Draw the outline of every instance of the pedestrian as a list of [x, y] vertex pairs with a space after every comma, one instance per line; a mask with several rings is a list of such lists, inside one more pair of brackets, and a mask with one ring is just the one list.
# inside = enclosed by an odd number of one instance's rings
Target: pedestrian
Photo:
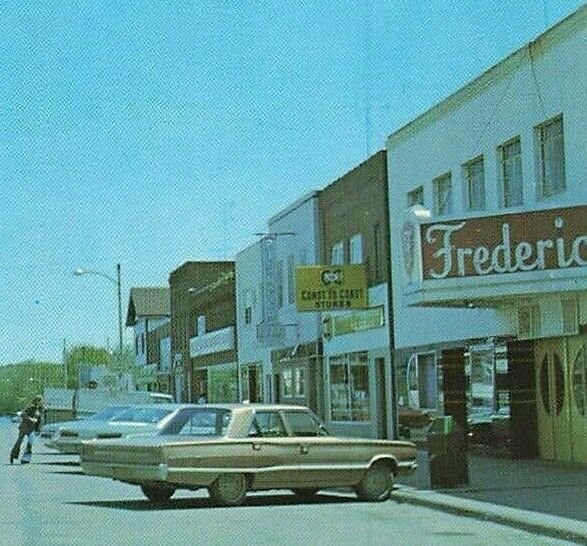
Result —
[[25, 436], [27, 436], [27, 443], [24, 454], [21, 459], [21, 464], [29, 464], [32, 453], [32, 447], [36, 433], [40, 431], [43, 419], [44, 406], [42, 395], [36, 395], [31, 402], [22, 412], [21, 419], [19, 426], [19, 435], [11, 451], [10, 458], [10, 463], [13, 464], [14, 460], [19, 458], [22, 442]]

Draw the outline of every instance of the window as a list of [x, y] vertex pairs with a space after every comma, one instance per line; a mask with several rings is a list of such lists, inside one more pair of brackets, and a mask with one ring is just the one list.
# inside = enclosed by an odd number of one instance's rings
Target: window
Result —
[[448, 173], [433, 180], [434, 204], [434, 213], [437, 215], [447, 215], [452, 213], [452, 183], [451, 174]]
[[141, 353], [144, 354], [145, 352], [145, 335], [143, 332], [141, 335]]
[[419, 187], [407, 193], [407, 206], [410, 207], [416, 205], [424, 205], [424, 193], [423, 186], [419, 186]]
[[293, 368], [282, 371], [283, 398], [303, 398], [305, 395], [304, 368]]
[[221, 409], [196, 409], [190, 408], [181, 411], [176, 415], [161, 429], [160, 434], [165, 435], [205, 436], [216, 436], [225, 433], [231, 418], [231, 414], [229, 410]]
[[135, 354], [138, 355], [139, 355], [139, 335], [135, 336]]
[[330, 412], [332, 421], [366, 421], [370, 420], [369, 403], [369, 380], [368, 359], [366, 353], [352, 353], [331, 358], [329, 363], [330, 381]]
[[277, 296], [277, 304], [278, 308], [282, 308], [284, 303], [283, 270], [283, 260], [277, 260], [276, 263], [276, 274]]
[[249, 429], [249, 437], [283, 437], [287, 435], [283, 422], [278, 412], [260, 411], [255, 413], [253, 420]]
[[531, 305], [523, 305], [519, 307], [517, 311], [518, 315], [518, 339], [530, 339], [540, 337], [541, 331], [541, 318], [539, 305], [535, 304]]
[[339, 242], [332, 246], [331, 251], [331, 265], [342, 265], [344, 262], [344, 249], [343, 242]]
[[376, 223], [373, 228], [374, 246], [374, 280], [377, 281], [380, 279], [380, 262], [381, 241], [381, 225], [378, 223]]
[[565, 178], [563, 130], [563, 124], [562, 115], [537, 127], [535, 131], [535, 136], [537, 148], [538, 176], [538, 194], [539, 198], [547, 198], [563, 192], [566, 187]]
[[288, 303], [291, 304], [295, 303], [295, 287], [294, 282], [295, 274], [294, 276], [295, 270], [295, 264], [293, 255], [289, 255], [287, 263], [288, 283]]
[[521, 146], [519, 137], [500, 146], [498, 150], [500, 184], [502, 207], [508, 207], [523, 205], [523, 187], [522, 174], [521, 151]]
[[349, 245], [349, 263], [354, 264], [359, 264], [363, 262], [362, 236], [361, 234], [357, 234], [350, 238]]
[[245, 324], [250, 324], [252, 321], [252, 295], [250, 290], [245, 290], [244, 297], [244, 314]]
[[313, 437], [318, 436], [327, 435], [326, 431], [317, 418], [307, 411], [288, 411], [290, 410], [284, 412], [285, 418], [293, 435], [296, 436]]
[[470, 211], [485, 210], [485, 193], [484, 170], [484, 164], [483, 157], [481, 156], [463, 165], [463, 175], [465, 186], [465, 199], [466, 209]]
[[201, 315], [197, 317], [196, 321], [197, 335], [200, 336], [206, 334], [206, 317], [205, 315]]

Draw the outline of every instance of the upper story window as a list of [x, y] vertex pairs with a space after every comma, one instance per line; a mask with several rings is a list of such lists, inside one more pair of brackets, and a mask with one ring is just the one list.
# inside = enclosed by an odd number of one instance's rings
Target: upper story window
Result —
[[466, 210], [472, 211], [485, 210], [485, 192], [484, 169], [484, 164], [483, 155], [468, 162], [463, 165], [463, 173]]
[[349, 243], [349, 263], [354, 264], [358, 264], [363, 263], [363, 255], [362, 234], [356, 234], [350, 238]]
[[380, 255], [382, 242], [381, 227], [381, 223], [377, 223], [374, 225], [373, 232], [374, 254], [374, 258], [373, 262], [374, 266], [374, 278], [377, 282], [380, 277], [380, 263], [381, 265]]
[[196, 322], [196, 335], [201, 336], [199, 335], [204, 335], [206, 332], [206, 317], [205, 315], [201, 315], [197, 317]]
[[250, 290], [245, 290], [244, 295], [244, 314], [245, 324], [250, 324], [252, 321], [252, 295]]
[[407, 193], [407, 207], [411, 207], [415, 205], [424, 205], [424, 191], [423, 186], [420, 186], [415, 189]]
[[563, 192], [566, 188], [565, 175], [564, 143], [563, 138], [563, 118], [560, 116], [556, 118], [538, 126], [535, 130], [535, 137], [537, 149], [538, 193], [538, 198], [546, 198]]
[[284, 303], [284, 289], [283, 282], [284, 284], [283, 265], [283, 260], [277, 260], [276, 263], [276, 275], [277, 297], [277, 302], [278, 308], [283, 307]]
[[503, 207], [509, 207], [523, 205], [523, 187], [522, 172], [521, 149], [520, 137], [516, 137], [498, 148], [499, 170], [501, 198], [501, 203]]
[[287, 271], [288, 293], [288, 303], [291, 304], [295, 303], [295, 284], [294, 286], [295, 278], [295, 264], [294, 255], [289, 255], [287, 262]]
[[333, 245], [331, 249], [331, 265], [342, 265], [344, 262], [344, 246], [342, 241]]
[[434, 210], [435, 215], [447, 215], [452, 213], [453, 204], [452, 203], [453, 198], [451, 173], [448, 173], [433, 180]]

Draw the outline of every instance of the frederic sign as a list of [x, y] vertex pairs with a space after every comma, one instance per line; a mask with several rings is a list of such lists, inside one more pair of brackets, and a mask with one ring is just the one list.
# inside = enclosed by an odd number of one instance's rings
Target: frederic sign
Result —
[[427, 280], [512, 273], [545, 270], [562, 269], [587, 266], [587, 206], [531, 212], [420, 225], [422, 255], [423, 279]]

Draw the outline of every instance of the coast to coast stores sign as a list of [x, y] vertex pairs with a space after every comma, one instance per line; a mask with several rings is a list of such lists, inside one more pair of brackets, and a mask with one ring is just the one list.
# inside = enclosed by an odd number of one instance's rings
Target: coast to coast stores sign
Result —
[[296, 306], [298, 311], [316, 311], [346, 309], [359, 309], [368, 307], [366, 271], [364, 264], [355, 264], [351, 265], [313, 266], [297, 266], [296, 271]]
[[568, 208], [546, 210], [462, 220], [421, 224], [417, 233], [417, 225], [406, 222], [402, 233], [405, 271], [408, 277], [412, 277], [415, 267], [416, 238], [420, 239], [422, 263], [422, 277], [424, 281], [450, 278], [508, 274], [520, 272], [574, 268], [587, 266], [587, 205]]

